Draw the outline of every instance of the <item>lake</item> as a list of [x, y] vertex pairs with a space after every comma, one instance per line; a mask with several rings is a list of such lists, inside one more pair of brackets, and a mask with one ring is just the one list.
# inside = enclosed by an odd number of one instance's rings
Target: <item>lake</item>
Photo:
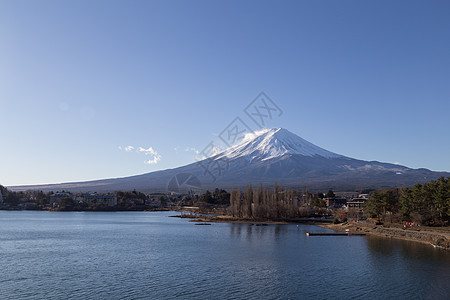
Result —
[[307, 231], [326, 232], [330, 230], [308, 225], [280, 225], [254, 226], [250, 224], [213, 224], [209, 226], [196, 226], [185, 219], [167, 217], [178, 213], [168, 212], [53, 212], [31, 211], [0, 211], [0, 299], [168, 299], [173, 298], [190, 299], [448, 299], [450, 292], [450, 253], [424, 244], [385, 238], [361, 236], [347, 236], [307, 237]]

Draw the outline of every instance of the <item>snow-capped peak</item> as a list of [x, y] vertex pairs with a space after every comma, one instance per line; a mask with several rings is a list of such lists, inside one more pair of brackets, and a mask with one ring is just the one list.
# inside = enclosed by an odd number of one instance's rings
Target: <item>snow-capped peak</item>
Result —
[[319, 156], [327, 158], [331, 158], [344, 157], [335, 153], [328, 151], [313, 144], [294, 134], [283, 128], [274, 128], [270, 129], [265, 129], [255, 133], [253, 136], [247, 135], [242, 142], [217, 155], [216, 160], [225, 157], [232, 159], [242, 157], [246, 157], [252, 160], [256, 158], [261, 160], [265, 160], [283, 156], [287, 154], [309, 156]]

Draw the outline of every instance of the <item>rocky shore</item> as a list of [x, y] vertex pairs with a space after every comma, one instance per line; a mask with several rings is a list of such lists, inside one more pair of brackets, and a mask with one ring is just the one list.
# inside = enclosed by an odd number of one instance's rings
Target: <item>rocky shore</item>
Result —
[[336, 224], [318, 224], [319, 226], [338, 231], [342, 231], [352, 233], [365, 233], [370, 235], [401, 239], [411, 241], [419, 242], [427, 244], [450, 251], [450, 228], [436, 228], [424, 227], [420, 228], [414, 227], [415, 228], [407, 227], [390, 227], [379, 225], [373, 225], [362, 223], [358, 223], [348, 222], [350, 223]]

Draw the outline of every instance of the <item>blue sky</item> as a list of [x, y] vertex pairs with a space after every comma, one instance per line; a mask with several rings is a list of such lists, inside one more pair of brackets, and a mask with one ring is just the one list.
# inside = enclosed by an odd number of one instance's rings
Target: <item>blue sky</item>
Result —
[[[65, 182], [135, 175], [194, 162], [195, 152], [218, 140], [218, 134], [238, 116], [254, 130], [260, 129], [244, 114], [244, 109], [262, 90], [282, 109], [283, 114], [267, 121], [264, 127], [283, 127], [319, 146], [334, 152], [359, 159], [397, 162], [410, 167], [450, 171], [449, 113], [450, 109], [450, 1], [130, 1], [1, 1], [0, 8], [0, 184], [12, 185]], [[128, 146], [135, 148], [126, 152]]]

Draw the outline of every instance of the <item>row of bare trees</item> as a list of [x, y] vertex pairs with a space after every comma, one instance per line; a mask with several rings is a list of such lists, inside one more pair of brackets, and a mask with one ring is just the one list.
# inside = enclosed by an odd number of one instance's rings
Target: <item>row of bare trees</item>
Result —
[[284, 219], [308, 216], [310, 212], [309, 206], [304, 205], [302, 196], [298, 191], [281, 187], [275, 183], [273, 189], [264, 187], [261, 184], [258, 188], [254, 188], [249, 184], [244, 192], [239, 189], [236, 190], [232, 189], [230, 193], [230, 203], [229, 214], [235, 217], [261, 219], [261, 218], [280, 219]]

